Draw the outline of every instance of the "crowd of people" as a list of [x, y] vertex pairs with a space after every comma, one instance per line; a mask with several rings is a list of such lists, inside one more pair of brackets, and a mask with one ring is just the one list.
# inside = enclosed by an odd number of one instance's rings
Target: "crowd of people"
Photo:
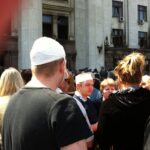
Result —
[[143, 54], [137, 52], [133, 52], [122, 59], [114, 69], [115, 70], [109, 72], [102, 66], [99, 73], [96, 68], [92, 71], [86, 68], [86, 69], [79, 70], [77, 74], [74, 74], [66, 68], [66, 55], [63, 46], [55, 40], [47, 37], [43, 37], [36, 39], [30, 52], [31, 69], [20, 71], [12, 67], [3, 70], [0, 79], [0, 130], [1, 150], [50, 150], [108, 150], [150, 150], [150, 75], [144, 75], [145, 57]]

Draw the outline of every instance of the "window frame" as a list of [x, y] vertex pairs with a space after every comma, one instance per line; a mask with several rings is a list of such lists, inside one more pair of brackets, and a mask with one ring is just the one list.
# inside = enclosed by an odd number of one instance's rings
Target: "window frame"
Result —
[[[42, 26], [43, 34], [42, 32], [43, 36], [53, 37], [53, 15], [47, 14], [43, 14], [42, 17]], [[47, 33], [45, 35], [44, 30], [44, 25], [48, 25], [47, 26], [49, 25], [49, 28], [52, 30], [48, 32], [50, 32], [49, 36]], [[44, 17], [50, 17], [51, 19], [51, 20], [49, 23], [47, 19], [47, 21], [45, 20], [44, 22]]]
[[[114, 47], [123, 47], [123, 38], [124, 30], [122, 29], [112, 29], [112, 40]], [[116, 40], [115, 41], [115, 39], [116, 39]]]
[[112, 1], [112, 17], [123, 17], [123, 2], [121, 1]]
[[[147, 6], [139, 5], [138, 6], [138, 21], [143, 20], [147, 22]], [[141, 17], [142, 15], [142, 19]]]
[[[69, 37], [69, 17], [64, 15], [57, 16], [57, 38], [58, 40], [68, 40]], [[60, 26], [65, 27], [66, 26], [67, 29], [66, 33], [67, 35], [64, 35], [64, 38], [62, 38], [63, 36], [62, 35], [59, 37], [59, 32], [60, 32], [59, 29]], [[59, 20], [61, 18], [67, 19], [65, 20], [66, 21], [66, 23], [65, 22], [63, 22], [62, 23], [61, 22], [59, 23]], [[67, 25], [64, 25], [64, 24], [67, 24]], [[64, 24], [63, 24], [64, 23]]]
[[[138, 44], [140, 47], [141, 48], [147, 48], [148, 44], [148, 33], [147, 32], [139, 31], [138, 32]], [[144, 41], [143, 45], [143, 47], [140, 43], [143, 37], [144, 40], [143, 43]], [[142, 36], [143, 33], [144, 36]], [[141, 36], [140, 37], [140, 35], [141, 35]]]
[[[67, 15], [62, 15], [64, 14], [60, 15], [44, 14], [43, 13], [42, 20], [43, 30], [42, 32], [43, 36], [46, 36], [54, 38], [58, 40], [65, 41], [65, 40], [69, 40], [69, 25], [70, 27], [69, 20], [69, 16]], [[64, 22], [59, 22], [59, 18], [63, 17], [62, 18], [64, 17]], [[50, 19], [45, 17], [51, 17], [51, 19], [49, 20], [47, 19]], [[44, 31], [44, 28], [48, 28], [46, 29]], [[54, 33], [55, 32], [57, 33]]]

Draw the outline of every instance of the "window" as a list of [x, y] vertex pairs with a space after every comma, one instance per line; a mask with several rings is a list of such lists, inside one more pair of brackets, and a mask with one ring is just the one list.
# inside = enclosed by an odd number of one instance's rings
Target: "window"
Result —
[[47, 15], [43, 15], [43, 36], [45, 36], [55, 38], [59, 40], [68, 40], [68, 27], [69, 29], [68, 20], [68, 16], [57, 16]]
[[140, 48], [147, 48], [147, 32], [143, 32], [139, 31], [138, 34], [138, 41]]
[[57, 21], [58, 22], [57, 26], [58, 28], [57, 27], [58, 31], [58, 39], [68, 40], [68, 17], [64, 16], [58, 16]]
[[123, 2], [116, 1], [112, 1], [112, 16], [115, 17], [123, 17]]
[[147, 21], [147, 7], [145, 6], [138, 5], [138, 21], [142, 20]]
[[112, 32], [112, 39], [114, 47], [123, 47], [123, 30], [121, 29], [113, 29]]
[[50, 15], [43, 15], [43, 36], [52, 37], [53, 35], [53, 20], [52, 22], [53, 17]]

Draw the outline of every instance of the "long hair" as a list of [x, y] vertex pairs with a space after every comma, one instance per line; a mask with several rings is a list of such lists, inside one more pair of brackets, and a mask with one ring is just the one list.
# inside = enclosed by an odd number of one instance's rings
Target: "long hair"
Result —
[[123, 60], [121, 60], [117, 66], [114, 71], [115, 75], [120, 79], [122, 83], [139, 84], [141, 81], [144, 69], [145, 63], [145, 58], [143, 54], [136, 52], [134, 52], [126, 56], [125, 57]]
[[2, 73], [0, 80], [0, 96], [3, 96], [12, 95], [18, 90], [22, 87], [23, 87], [24, 83], [22, 78], [20, 72], [14, 68], [11, 67], [7, 69]]

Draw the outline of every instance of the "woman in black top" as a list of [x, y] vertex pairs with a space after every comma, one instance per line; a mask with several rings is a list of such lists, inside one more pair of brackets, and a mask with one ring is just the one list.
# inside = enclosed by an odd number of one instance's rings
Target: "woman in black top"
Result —
[[98, 128], [98, 142], [101, 150], [107, 150], [111, 149], [116, 150], [142, 150], [144, 135], [144, 129], [146, 121], [150, 113], [150, 91], [139, 86], [141, 81], [145, 63], [145, 59], [143, 55], [139, 53], [134, 52], [127, 56], [119, 62], [118, 66], [114, 69], [115, 74], [118, 78], [119, 90], [114, 93], [110, 94], [109, 99], [103, 102], [100, 111], [99, 123]]

